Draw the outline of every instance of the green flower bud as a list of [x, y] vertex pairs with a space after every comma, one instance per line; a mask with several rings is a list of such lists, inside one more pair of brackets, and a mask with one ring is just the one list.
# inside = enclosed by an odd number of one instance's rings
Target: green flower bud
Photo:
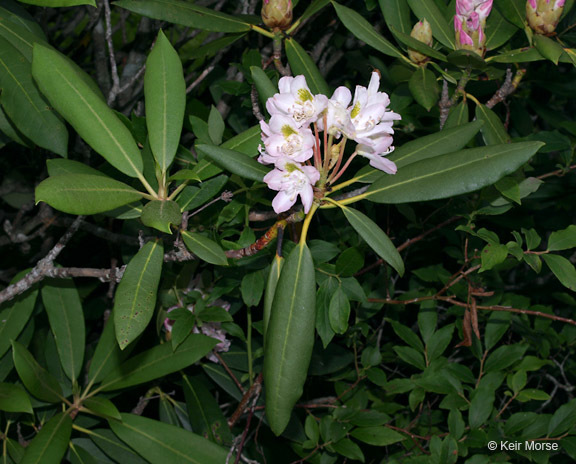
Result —
[[562, 14], [564, 8], [565, 0], [528, 0], [526, 3], [526, 15], [529, 26], [538, 34], [549, 35], [554, 32]]
[[[414, 38], [423, 43], [431, 47], [433, 43], [432, 32], [429, 22], [425, 19], [416, 23], [412, 30], [410, 35]], [[420, 65], [424, 64], [431, 59], [427, 56], [414, 50], [415, 49], [408, 48], [408, 54], [411, 61], [416, 64]]]
[[263, 4], [261, 12], [261, 16], [264, 23], [267, 26], [271, 29], [276, 29], [285, 30], [289, 28], [292, 23], [293, 16], [292, 9], [292, 4], [291, 0], [263, 0]]

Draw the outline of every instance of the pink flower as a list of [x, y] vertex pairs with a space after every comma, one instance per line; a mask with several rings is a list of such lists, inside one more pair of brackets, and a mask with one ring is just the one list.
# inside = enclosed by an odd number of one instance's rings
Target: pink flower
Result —
[[315, 139], [310, 127], [298, 127], [292, 118], [280, 114], [276, 114], [271, 117], [269, 125], [262, 121], [260, 123], [262, 131], [262, 139], [264, 143], [265, 149], [259, 148], [261, 154], [258, 161], [263, 164], [275, 164], [279, 162], [283, 159], [299, 162], [303, 162], [309, 159], [313, 156], [313, 148], [315, 144]]
[[300, 127], [311, 123], [316, 122], [320, 113], [326, 108], [328, 98], [323, 95], [313, 96], [307, 85], [303, 74], [295, 77], [284, 76], [279, 81], [279, 88], [280, 92], [267, 100], [266, 107], [271, 116], [278, 114], [288, 116], [292, 118], [297, 126]]
[[332, 96], [327, 102], [325, 113], [326, 119], [326, 129], [324, 126], [324, 118], [319, 119], [318, 126], [321, 130], [326, 130], [329, 134], [338, 138], [343, 134], [348, 138], [355, 138], [355, 129], [352, 123], [348, 109], [352, 95], [348, 88], [341, 86], [336, 89]]
[[485, 45], [486, 37], [484, 31], [486, 20], [492, 8], [493, 0], [456, 0], [456, 14], [454, 17], [454, 26], [456, 34], [456, 40], [458, 48], [471, 50], [483, 56], [485, 52]]
[[274, 211], [278, 214], [286, 211], [294, 205], [299, 194], [306, 214], [312, 206], [314, 198], [313, 186], [320, 178], [320, 174], [317, 169], [311, 166], [302, 166], [295, 163], [286, 162], [267, 174], [263, 180], [267, 183], [269, 188], [280, 192], [275, 197], [272, 203]]

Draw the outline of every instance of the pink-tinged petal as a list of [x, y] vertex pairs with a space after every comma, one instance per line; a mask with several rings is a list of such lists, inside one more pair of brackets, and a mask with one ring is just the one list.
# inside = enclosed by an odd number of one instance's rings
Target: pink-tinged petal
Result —
[[378, 72], [372, 72], [371, 74], [371, 78], [368, 87], [368, 94], [374, 95], [378, 92], [380, 84], [380, 76]]
[[350, 91], [347, 87], [341, 86], [336, 89], [332, 96], [330, 100], [337, 102], [344, 107], [348, 106], [351, 100], [352, 96]]
[[318, 170], [315, 167], [311, 166], [302, 166], [301, 169], [306, 175], [310, 181], [311, 185], [314, 185], [320, 178], [320, 174]]
[[396, 174], [397, 170], [397, 167], [394, 162], [388, 159], [383, 156], [375, 156], [370, 159], [370, 165], [375, 168], [383, 171], [389, 174]]
[[480, 24], [480, 17], [478, 13], [474, 11], [469, 16], [467, 20], [467, 25], [470, 31], [471, 30], [477, 30]]
[[298, 130], [295, 124], [293, 119], [285, 115], [281, 114], [274, 114], [270, 119], [269, 126], [272, 132], [278, 134], [282, 132], [282, 128], [287, 125], [296, 131]]
[[285, 173], [277, 169], [275, 169], [270, 172], [264, 176], [263, 181], [267, 184], [270, 189], [279, 191], [282, 187], [282, 182], [284, 178]]
[[314, 195], [313, 190], [311, 186], [309, 186], [304, 188], [300, 191], [300, 195], [304, 209], [304, 213], [308, 213], [312, 205], [314, 199]]
[[307, 85], [305, 77], [303, 75], [299, 75], [294, 77], [291, 83], [290, 90], [290, 92], [296, 95], [299, 89], [305, 89], [309, 91], [309, 87]]
[[474, 43], [471, 37], [463, 30], [461, 30], [460, 33], [460, 43], [463, 45], [469, 45], [473, 46], [475, 44]]
[[260, 121], [260, 125], [263, 136], [267, 137], [271, 135], [271, 133], [270, 126], [264, 121]]
[[296, 198], [293, 199], [288, 196], [284, 191], [280, 191], [275, 197], [272, 202], [272, 206], [275, 212], [279, 214], [288, 210], [293, 206], [296, 201]]
[[565, 0], [557, 0], [555, 5], [555, 9], [559, 8], [563, 8], [565, 4]]
[[537, 0], [528, 0], [528, 3], [533, 10], [536, 10], [537, 6]]
[[477, 8], [477, 11], [480, 16], [481, 19], [486, 19], [489, 15], [493, 6], [493, 0], [490, 0], [486, 1]]
[[278, 85], [280, 93], [290, 93], [291, 89], [291, 85], [294, 79], [293, 77], [289, 76], [285, 76], [279, 79]]

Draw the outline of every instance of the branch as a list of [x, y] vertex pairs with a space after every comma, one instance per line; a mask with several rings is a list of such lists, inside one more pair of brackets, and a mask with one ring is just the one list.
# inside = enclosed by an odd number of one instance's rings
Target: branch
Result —
[[486, 107], [490, 108], [490, 109], [500, 102], [504, 101], [506, 97], [513, 93], [517, 88], [520, 82], [526, 73], [526, 69], [518, 69], [513, 78], [512, 72], [509, 67], [506, 71], [506, 77], [504, 82], [502, 85], [490, 99], [486, 104]]

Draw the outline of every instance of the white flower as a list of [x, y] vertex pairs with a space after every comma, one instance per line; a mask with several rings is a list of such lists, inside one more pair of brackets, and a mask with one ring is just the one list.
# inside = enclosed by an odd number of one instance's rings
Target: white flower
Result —
[[377, 142], [372, 145], [360, 144], [357, 147], [357, 153], [362, 156], [370, 160], [370, 165], [375, 168], [383, 171], [389, 174], [395, 174], [397, 171], [397, 167], [394, 162], [384, 157], [395, 149], [391, 145], [392, 141], [392, 137], [388, 135], [387, 139], [383, 137], [377, 140]]
[[318, 115], [325, 109], [327, 102], [327, 97], [323, 95], [313, 96], [307, 85], [303, 74], [295, 77], [284, 76], [279, 81], [279, 88], [280, 92], [267, 100], [266, 107], [271, 116], [278, 114], [285, 115], [291, 117], [299, 128], [300, 127], [314, 122], [318, 119]]
[[278, 214], [288, 210], [295, 204], [298, 194], [302, 201], [305, 213], [308, 213], [312, 205], [314, 197], [313, 185], [320, 179], [320, 174], [317, 169], [311, 166], [302, 166], [291, 162], [287, 162], [267, 174], [263, 180], [267, 183], [269, 188], [273, 190], [279, 191], [272, 203], [274, 211]]
[[259, 147], [261, 154], [258, 161], [263, 164], [277, 164], [283, 159], [299, 162], [303, 162], [309, 159], [313, 156], [313, 149], [315, 142], [314, 135], [309, 127], [298, 127], [292, 118], [283, 115], [275, 114], [270, 120], [269, 125], [262, 121], [260, 123], [262, 131], [262, 138], [265, 148]]
[[325, 113], [326, 119], [326, 129], [324, 126], [324, 122], [323, 118], [319, 118], [318, 125], [321, 130], [326, 130], [329, 134], [338, 138], [343, 134], [348, 138], [355, 138], [355, 129], [350, 117], [348, 106], [352, 97], [350, 90], [342, 86], [336, 89], [332, 96], [328, 101]]

